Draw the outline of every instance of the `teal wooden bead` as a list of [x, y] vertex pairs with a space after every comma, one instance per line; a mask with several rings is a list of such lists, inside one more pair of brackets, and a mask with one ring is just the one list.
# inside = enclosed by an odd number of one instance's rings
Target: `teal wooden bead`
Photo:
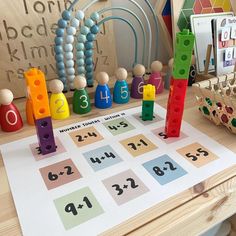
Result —
[[75, 64], [73, 60], [68, 60], [64, 63], [66, 63], [66, 66], [70, 68], [70, 67], [74, 67], [74, 63]]
[[73, 68], [67, 68], [66, 70], [69, 76], [70, 75], [74, 75], [75, 73], [75, 69]]
[[84, 35], [87, 35], [90, 31], [90, 29], [86, 26], [81, 26], [80, 33]]
[[92, 26], [90, 30], [92, 34], [93, 33], [94, 34], [98, 34], [99, 31], [99, 27], [97, 25], [93, 25], [95, 26]]
[[84, 43], [77, 43], [76, 45], [76, 49], [79, 51], [83, 51], [85, 47], [84, 48]]
[[79, 59], [83, 59], [84, 57], [84, 52], [82, 51], [77, 51], [76, 54], [76, 58]]
[[89, 18], [85, 20], [84, 25], [90, 28], [96, 23], [91, 19]]
[[100, 15], [96, 12], [95, 12], [91, 14], [90, 18], [94, 21], [98, 21], [100, 17]]
[[83, 20], [85, 16], [84, 12], [80, 10], [76, 12], [75, 17], [79, 20]]
[[70, 75], [67, 77], [69, 82], [72, 83], [74, 81], [75, 77], [75, 75]]
[[63, 77], [59, 77], [60, 79], [63, 83], [64, 84], [65, 84], [67, 80], [65, 76], [61, 76]]
[[62, 18], [67, 21], [69, 21], [71, 19], [71, 15], [70, 11], [64, 10], [62, 13]]
[[71, 44], [65, 44], [64, 47], [65, 52], [69, 52], [73, 51], [73, 45]]
[[67, 24], [67, 21], [63, 19], [60, 19], [58, 22], [58, 26], [61, 28], [66, 28]]
[[90, 57], [93, 56], [93, 50], [86, 50], [84, 54], [85, 54], [86, 57]]
[[55, 53], [58, 54], [62, 54], [63, 52], [63, 47], [58, 45], [57, 44], [54, 48]]
[[83, 66], [78, 66], [77, 71], [78, 69], [78, 74], [82, 74], [85, 73], [85, 67]]
[[64, 59], [63, 54], [56, 54], [55, 57], [56, 61], [59, 62], [63, 61]]
[[72, 35], [67, 35], [66, 38], [66, 43], [69, 44], [73, 44], [74, 40], [74, 36]]
[[86, 75], [87, 80], [88, 79], [92, 79], [94, 74], [93, 72], [87, 72]]
[[57, 28], [56, 31], [56, 35], [59, 37], [63, 37], [64, 33], [64, 29], [60, 28]]
[[65, 69], [62, 69], [58, 70], [58, 75], [61, 77], [65, 77], [66, 76], [66, 72]]
[[80, 59], [78, 60], [77, 61], [77, 65], [80, 66], [84, 66], [85, 62], [84, 59]]
[[94, 68], [94, 66], [92, 65], [86, 65], [85, 69], [86, 69], [87, 72], [92, 72]]
[[56, 62], [57, 69], [60, 70], [65, 68], [64, 62], [62, 61], [57, 63]]
[[75, 35], [76, 33], [76, 28], [72, 27], [68, 27], [66, 30], [68, 35]]
[[82, 34], [79, 34], [77, 38], [77, 41], [81, 43], [85, 43], [86, 41], [86, 36]]
[[65, 57], [68, 61], [69, 60], [73, 59], [74, 55], [73, 56], [73, 52], [67, 52], [65, 53]]
[[71, 26], [77, 29], [79, 26], [80, 25], [80, 21], [78, 19], [74, 18], [71, 20]]
[[91, 57], [85, 59], [85, 64], [88, 65], [92, 65], [93, 63], [93, 58]]
[[54, 41], [56, 45], [61, 45], [63, 42], [63, 37], [55, 37]]
[[87, 35], [87, 39], [89, 42], [93, 42], [95, 40], [96, 36], [95, 34], [90, 33]]
[[85, 42], [85, 48], [86, 50], [90, 50], [93, 49], [93, 42], [87, 42], [89, 41]]

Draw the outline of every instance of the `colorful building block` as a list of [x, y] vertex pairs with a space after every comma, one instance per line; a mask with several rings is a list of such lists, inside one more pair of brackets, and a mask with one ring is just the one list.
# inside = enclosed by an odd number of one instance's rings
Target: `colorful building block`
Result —
[[155, 99], [156, 90], [155, 86], [154, 86], [150, 84], [146, 85], [143, 87], [143, 100], [148, 101], [154, 101]]

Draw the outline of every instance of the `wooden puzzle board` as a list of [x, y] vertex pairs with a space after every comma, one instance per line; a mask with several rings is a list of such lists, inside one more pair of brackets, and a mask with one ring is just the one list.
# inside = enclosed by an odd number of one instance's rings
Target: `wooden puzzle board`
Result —
[[57, 152], [45, 157], [39, 155], [36, 136], [31, 137], [0, 146], [1, 151], [22, 229], [24, 235], [90, 235], [96, 235], [102, 233], [165, 200], [201, 182], [236, 163], [236, 155], [229, 150], [214, 141], [188, 124], [184, 122], [180, 138], [168, 139], [163, 135], [165, 111], [161, 106], [155, 105], [156, 119], [151, 122], [144, 122], [140, 119], [141, 107], [131, 109], [64, 127], [55, 130]]
[[[13, 91], [15, 98], [25, 96], [25, 82], [22, 74], [30, 67], [40, 67], [45, 73], [48, 80], [57, 78], [54, 56], [54, 40], [57, 20], [61, 17], [61, 12], [70, 5], [71, 1], [65, 0], [50, 1], [46, 0], [35, 1], [27, 0], [14, 0], [10, 1], [0, 1], [0, 60], [0, 88], [7, 88]], [[112, 21], [110, 21], [103, 26], [96, 42], [94, 61], [98, 71], [104, 70], [112, 75], [117, 66], [116, 50], [115, 46]], [[90, 8], [86, 13], [87, 17], [93, 12], [101, 9], [105, 7], [111, 6], [111, 1], [101, 1]], [[88, 1], [82, 0], [77, 5], [75, 10], [83, 8]]]

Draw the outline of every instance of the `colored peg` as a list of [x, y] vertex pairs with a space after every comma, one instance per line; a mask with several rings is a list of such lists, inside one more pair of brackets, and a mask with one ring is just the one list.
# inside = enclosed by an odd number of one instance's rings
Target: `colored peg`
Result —
[[174, 58], [171, 58], [168, 63], [168, 68], [167, 73], [165, 79], [164, 87], [169, 90], [170, 86], [170, 83], [173, 71]]
[[32, 101], [28, 98], [27, 97], [26, 104], [26, 118], [28, 125], [35, 125], [35, 123], [33, 113]]
[[145, 72], [145, 67], [143, 65], [139, 64], [137, 64], [133, 69], [133, 78], [131, 86], [131, 97], [137, 99], [141, 99], [143, 96], [143, 87], [145, 83], [143, 76], [144, 76]]

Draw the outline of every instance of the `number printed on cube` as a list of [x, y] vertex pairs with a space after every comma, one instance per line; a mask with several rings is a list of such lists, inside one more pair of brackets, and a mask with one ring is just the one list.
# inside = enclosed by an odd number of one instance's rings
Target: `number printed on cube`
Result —
[[231, 31], [231, 39], [236, 39], [236, 26], [232, 26]]
[[62, 161], [51, 165], [46, 167], [40, 168], [39, 170], [46, 185], [48, 190], [58, 187], [76, 180], [82, 178], [81, 174], [80, 173], [74, 164], [71, 159], [67, 159], [69, 160]]
[[228, 48], [225, 50], [225, 61], [231, 61], [233, 58], [234, 48], [232, 47]]
[[224, 27], [222, 30], [221, 37], [221, 41], [227, 41], [231, 38], [230, 37], [231, 32], [230, 27]]
[[130, 170], [125, 171], [102, 181], [105, 186], [115, 201], [118, 205], [121, 205], [140, 196], [149, 191], [149, 190], [140, 179], [136, 176], [134, 172]]
[[62, 197], [55, 200], [54, 201], [56, 208], [66, 230], [67, 230], [79, 225], [87, 221], [100, 215], [104, 212], [102, 208], [95, 197], [91, 191], [88, 187], [79, 190]]
[[167, 155], [164, 155], [157, 158], [147, 162], [143, 164], [144, 168], [153, 176], [156, 181], [157, 181], [162, 185], [164, 185], [177, 179], [187, 174], [187, 172], [180, 166]]
[[218, 159], [220, 157], [218, 157], [213, 153], [199, 143], [194, 143], [187, 146], [177, 150], [177, 152], [194, 165], [194, 166], [198, 167], [198, 168], [208, 164], [209, 163]]

